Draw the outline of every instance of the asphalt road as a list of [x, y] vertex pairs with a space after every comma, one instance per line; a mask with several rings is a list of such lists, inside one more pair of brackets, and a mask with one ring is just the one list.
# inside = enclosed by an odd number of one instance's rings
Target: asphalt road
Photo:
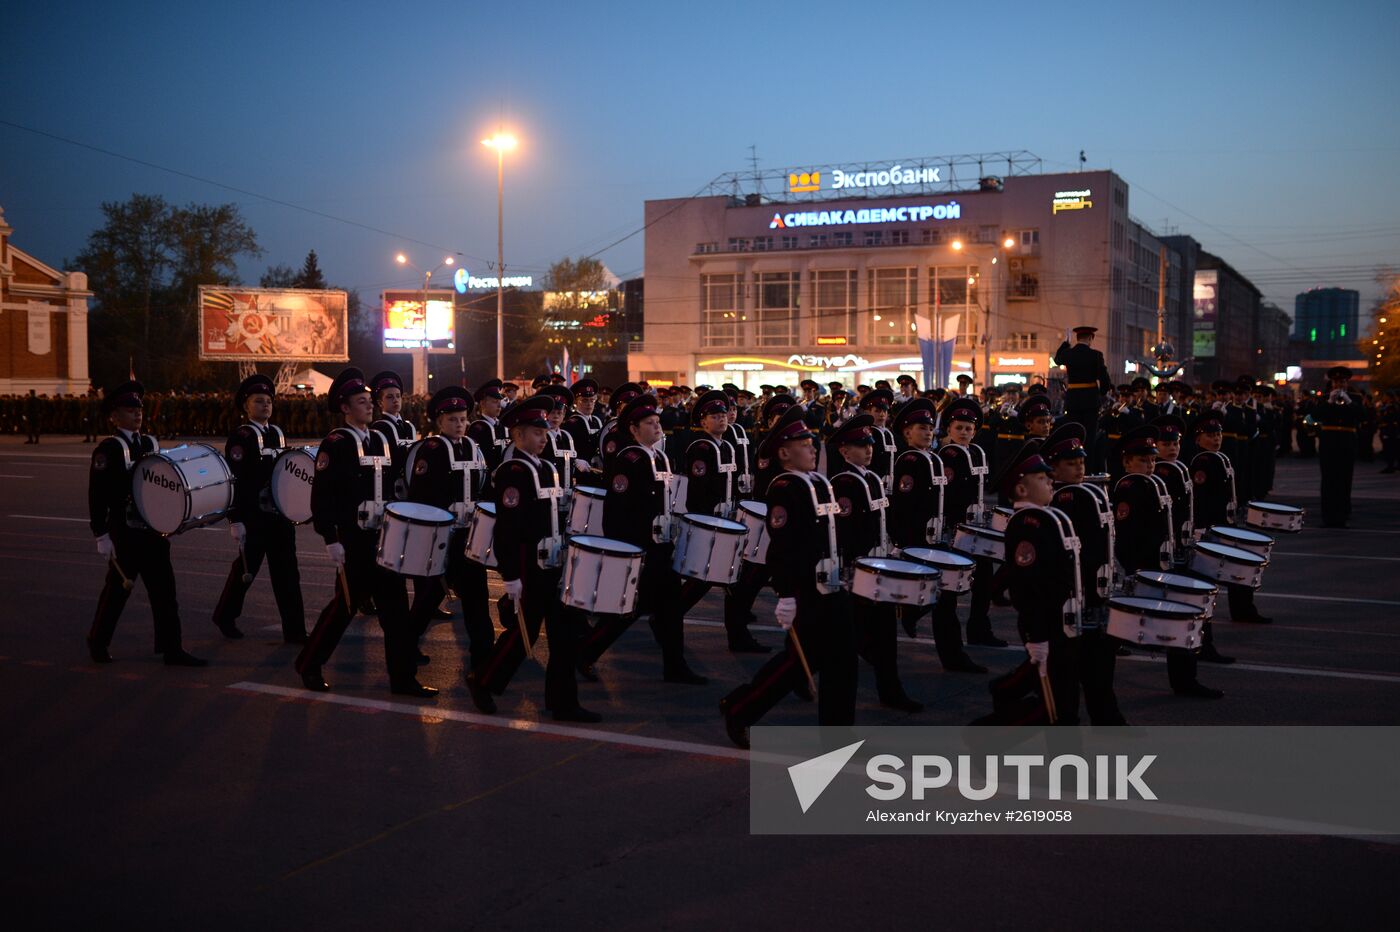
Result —
[[[933, 838], [750, 837], [746, 756], [726, 743], [715, 703], [762, 660], [727, 654], [716, 595], [698, 606], [685, 633], [693, 667], [712, 678], [708, 687], [666, 686], [647, 626], [639, 623], [600, 664], [601, 684], [582, 686], [584, 704], [606, 715], [601, 726], [556, 725], [541, 716], [542, 670], [527, 663], [493, 718], [477, 715], [460, 680], [464, 639], [459, 619], [434, 625], [424, 646], [433, 659], [420, 678], [444, 691], [435, 702], [390, 697], [375, 620], [358, 618], [325, 673], [334, 691], [320, 696], [300, 690], [264, 577], [250, 594], [241, 641], [225, 641], [208, 620], [236, 548], [223, 527], [181, 534], [173, 545], [186, 647], [212, 664], [199, 670], [165, 668], [151, 652], [149, 604], [138, 584], [118, 630], [109, 667], [90, 663], [83, 643], [103, 575], [84, 517], [88, 447], [63, 437], [32, 447], [0, 439], [0, 574], [4, 624], [0, 644], [0, 843], [0, 893], [16, 928], [74, 928], [81, 923], [149, 929], [496, 928], [808, 927], [937, 925], [1056, 928], [1121, 921], [1136, 928], [1397, 926], [1400, 907], [1384, 890], [1400, 868], [1400, 847], [1364, 840], [1300, 837], [971, 837]], [[1358, 463], [1353, 529], [1318, 528], [1316, 461], [1283, 460], [1275, 499], [1310, 508], [1308, 529], [1280, 541], [1257, 603], [1274, 625], [1217, 624], [1217, 641], [1239, 664], [1202, 667], [1202, 680], [1227, 692], [1220, 702], [1171, 697], [1163, 665], [1141, 655], [1121, 659], [1116, 680], [1122, 709], [1133, 724], [1400, 724], [1400, 477], [1378, 475], [1379, 464]], [[900, 644], [904, 683], [929, 708], [911, 717], [880, 708], [865, 667], [857, 720], [863, 724], [961, 724], [989, 710], [984, 676], [940, 673], [928, 634]], [[298, 539], [310, 625], [335, 580], [318, 540], [304, 527]], [[768, 724], [813, 724], [814, 708], [793, 699], [775, 709]], [[970, 649], [995, 672], [1019, 662], [1018, 650]], [[1011, 614], [997, 609], [994, 628], [1014, 639]], [[759, 639], [777, 644], [777, 629], [759, 626]]]

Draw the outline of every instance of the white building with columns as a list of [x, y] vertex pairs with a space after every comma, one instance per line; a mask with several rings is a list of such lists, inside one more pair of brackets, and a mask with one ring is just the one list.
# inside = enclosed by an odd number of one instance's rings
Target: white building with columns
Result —
[[88, 346], [88, 303], [92, 294], [87, 288], [87, 276], [81, 272], [66, 272], [53, 268], [12, 244], [12, 231], [0, 208], [0, 394], [27, 394], [31, 389], [42, 395], [82, 394], [89, 389]]

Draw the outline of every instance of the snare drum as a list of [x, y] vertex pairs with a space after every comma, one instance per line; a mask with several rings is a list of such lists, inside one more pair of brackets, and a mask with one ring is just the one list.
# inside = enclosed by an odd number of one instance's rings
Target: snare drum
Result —
[[953, 543], [954, 548], [977, 557], [989, 558], [998, 561], [1004, 561], [1005, 543], [1005, 533], [989, 527], [981, 527], [961, 523], [957, 528]]
[[743, 560], [760, 565], [765, 563], [769, 540], [766, 522], [768, 509], [765, 503], [749, 500], [743, 500], [738, 503], [735, 519], [745, 526], [747, 532], [741, 555]]
[[1278, 531], [1286, 533], [1295, 533], [1303, 530], [1304, 512], [1302, 508], [1264, 501], [1251, 501], [1246, 503], [1246, 524], [1251, 527], [1272, 531]]
[[603, 510], [607, 490], [588, 486], [578, 486], [573, 490], [568, 519], [568, 530], [571, 535], [585, 535], [601, 533], [603, 525]]
[[1151, 570], [1140, 570], [1127, 580], [1128, 595], [1145, 598], [1178, 602], [1197, 607], [1207, 618], [1213, 614], [1218, 587], [1208, 582], [1193, 577]]
[[448, 542], [453, 529], [454, 516], [450, 512], [424, 504], [400, 501], [387, 504], [381, 524], [376, 559], [377, 564], [401, 575], [424, 577], [440, 576], [446, 571]]
[[634, 605], [644, 552], [641, 548], [627, 543], [591, 535], [580, 535], [569, 539], [561, 584], [560, 600], [566, 605], [586, 611], [604, 614], [628, 614]]
[[233, 494], [232, 475], [222, 455], [209, 444], [194, 443], [142, 456], [132, 471], [132, 500], [138, 515], [147, 526], [164, 537], [220, 520], [232, 504]]
[[1116, 597], [1109, 600], [1107, 633], [1134, 646], [1151, 649], [1176, 648], [1195, 649], [1201, 647], [1201, 635], [1205, 617], [1196, 606], [1174, 601], [1151, 598], [1131, 597]]
[[1256, 532], [1223, 525], [1211, 525], [1201, 539], [1210, 542], [1219, 543], [1253, 552], [1268, 560], [1275, 542], [1273, 537]]
[[1268, 565], [1268, 560], [1256, 553], [1228, 545], [1203, 541], [1196, 544], [1190, 559], [1190, 569], [1202, 575], [1222, 583], [1247, 586], [1257, 590], [1261, 585], [1264, 568]]
[[974, 570], [976, 565], [974, 560], [962, 554], [931, 548], [914, 547], [904, 549], [901, 554], [902, 559], [922, 564], [940, 571], [938, 586], [941, 591], [964, 593], [971, 590]]
[[291, 448], [281, 451], [274, 460], [269, 487], [271, 500], [278, 513], [293, 524], [303, 524], [311, 520], [311, 492], [318, 446], [302, 448]]
[[1014, 509], [1009, 507], [1001, 506], [995, 506], [990, 514], [989, 527], [993, 530], [1004, 534], [1011, 518], [1014, 514]]
[[725, 585], [731, 584], [738, 579], [743, 548], [748, 531], [744, 524], [717, 517], [687, 513], [679, 518], [680, 530], [673, 554], [672, 569], [682, 577]]
[[479, 502], [472, 514], [465, 545], [465, 556], [469, 559], [488, 567], [496, 567], [497, 563], [493, 550], [494, 536], [494, 526], [496, 519], [496, 504], [492, 502]]
[[941, 574], [939, 570], [918, 562], [896, 559], [865, 557], [855, 560], [851, 585], [852, 593], [874, 602], [919, 606], [931, 605], [936, 598]]

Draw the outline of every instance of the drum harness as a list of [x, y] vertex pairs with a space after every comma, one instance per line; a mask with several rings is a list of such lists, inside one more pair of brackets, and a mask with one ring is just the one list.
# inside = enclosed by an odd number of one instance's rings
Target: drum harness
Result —
[[[558, 469], [550, 462], [542, 458], [531, 458], [522, 452], [525, 463], [533, 467], [529, 470], [535, 490], [536, 500], [554, 499], [556, 501], [549, 508], [551, 531], [550, 536], [540, 541], [537, 550], [537, 563], [541, 569], [554, 569], [562, 566], [562, 558], [564, 539], [560, 531], [558, 499], [562, 497], [563, 491], [559, 483]], [[537, 466], [547, 468], [552, 475], [552, 483], [547, 486], [541, 484]], [[497, 468], [497, 473], [505, 464]]]
[[357, 524], [364, 530], [374, 530], [381, 526], [384, 506], [382, 480], [384, 467], [392, 464], [392, 459], [388, 454], [389, 444], [386, 438], [377, 430], [367, 429], [366, 433], [378, 436], [381, 446], [386, 455], [376, 456], [365, 454], [363, 441], [358, 432], [350, 427], [337, 427], [331, 433], [341, 433], [353, 439], [356, 445], [357, 461], [360, 466], [371, 466], [374, 472], [373, 499], [361, 502], [357, 510]]
[[1135, 476], [1140, 475], [1150, 483], [1157, 498], [1161, 509], [1165, 512], [1167, 533], [1159, 553], [1159, 561], [1165, 569], [1174, 566], [1176, 557], [1176, 545], [1172, 528], [1172, 504], [1170, 492], [1163, 479], [1154, 474], [1128, 474], [1119, 479], [1119, 485]]
[[[969, 507], [965, 518], [968, 523], [980, 526], [986, 526], [989, 519], [984, 504], [986, 477], [989, 471], [985, 453], [979, 445], [974, 443], [969, 445], [951, 444], [946, 446], [961, 448], [971, 464], [970, 469], [977, 482], [977, 492], [975, 502]], [[972, 454], [976, 450], [976, 457]]]
[[[280, 453], [287, 449], [285, 436], [280, 428], [270, 423], [267, 428], [263, 428], [252, 422], [247, 422], [244, 426], [251, 428], [257, 440], [258, 457], [275, 460]], [[280, 514], [272, 498], [271, 489], [271, 475], [259, 491], [258, 500], [258, 507], [260, 511], [271, 514]], [[266, 431], [275, 431], [276, 443], [273, 449], [266, 448], [265, 437]]]
[[1179, 565], [1184, 565], [1189, 557], [1189, 548], [1195, 540], [1194, 527], [1194, 486], [1189, 468], [1178, 460], [1160, 462], [1159, 464], [1173, 467], [1185, 490], [1185, 506], [1186, 512], [1180, 533], [1177, 539], [1178, 549], [1176, 556]]
[[[815, 568], [815, 583], [818, 593], [826, 595], [833, 594], [844, 590], [842, 571], [837, 543], [836, 519], [839, 509], [832, 487], [826, 476], [814, 471], [809, 473], [787, 471], [780, 475], [798, 478], [807, 485], [817, 518], [825, 521], [828, 541], [828, 557], [818, 561]], [[821, 501], [817, 492], [818, 482], [824, 488], [827, 499], [826, 503]]]
[[881, 480], [887, 494], [893, 489], [893, 469], [894, 463], [897, 458], [897, 447], [894, 436], [891, 430], [885, 427], [872, 427], [872, 433], [880, 437], [879, 441], [884, 452], [888, 453], [888, 472], [880, 475]]
[[735, 462], [742, 460], [743, 468], [738, 470], [737, 483], [737, 491], [742, 494], [748, 494], [752, 492], [754, 478], [749, 468], [750, 459], [749, 454], [750, 441], [746, 430], [736, 422], [727, 426], [727, 431], [732, 430], [735, 436], [731, 444], [735, 450]]
[[[571, 500], [572, 486], [572, 474], [573, 460], [578, 456], [573, 444], [573, 437], [564, 430], [560, 429], [549, 433], [550, 444], [556, 456], [563, 461], [563, 472], [561, 488], [561, 495], [558, 501], [559, 509], [566, 510], [569, 506]], [[561, 438], [565, 439], [564, 444], [560, 443]]]
[[[704, 436], [696, 439], [700, 441], [707, 442], [715, 448], [715, 454], [719, 472], [727, 477], [736, 472], [737, 468], [733, 445], [726, 440], [716, 442], [711, 436]], [[730, 520], [734, 513], [735, 503], [733, 496], [735, 484], [733, 478], [726, 478], [724, 484], [724, 498], [716, 515]], [[728, 447], [731, 453], [729, 462], [725, 463], [724, 447]]]
[[1071, 554], [1073, 565], [1073, 593], [1062, 608], [1062, 627], [1066, 636], [1072, 638], [1082, 633], [1086, 628], [1084, 617], [1084, 600], [1080, 567], [1080, 557], [1081, 543], [1074, 531], [1073, 525], [1067, 514], [1059, 509], [1049, 506], [1032, 506], [1017, 511], [1033, 509], [1048, 514], [1052, 520], [1066, 551]]
[[[640, 450], [647, 455], [654, 479], [662, 484], [663, 498], [663, 506], [660, 513], [652, 520], [652, 538], [654, 543], [664, 544], [673, 542], [679, 529], [672, 516], [672, 497], [674, 477], [670, 470], [669, 460], [665, 453], [659, 449], [655, 450], [635, 443], [618, 454], [632, 448]], [[657, 469], [658, 459], [665, 464], [663, 469]]]
[[936, 458], [930, 450], [911, 449], [904, 454], [914, 453], [922, 456], [928, 468], [931, 487], [937, 491], [937, 505], [935, 512], [926, 525], [926, 540], [931, 545], [936, 545], [942, 542], [944, 535], [944, 489], [948, 480], [942, 468], [941, 460], [937, 460], [937, 469], [935, 469]]
[[[132, 441], [128, 441], [123, 433], [119, 431], [114, 435], [121, 445], [125, 472], [129, 476], [138, 460], [148, 452], [159, 452], [159, 446], [158, 441], [154, 441], [154, 448], [150, 451], [139, 449], [133, 456], [132, 443], [144, 448], [146, 435], [134, 432]], [[149, 527], [140, 517], [129, 489], [126, 505], [126, 522], [128, 527], [138, 529], [149, 529]]]
[[[454, 516], [453, 527], [459, 529], [467, 527], [470, 516], [477, 508], [472, 492], [474, 473], [484, 474], [487, 466], [479, 447], [471, 438], [464, 435], [460, 440], [469, 447], [470, 457], [460, 460], [455, 456], [453, 443], [449, 439], [438, 435], [445, 445], [450, 469], [461, 473], [462, 487], [462, 500], [450, 503], [449, 509]], [[422, 441], [418, 441], [410, 451], [405, 463], [405, 474], [412, 473]]]

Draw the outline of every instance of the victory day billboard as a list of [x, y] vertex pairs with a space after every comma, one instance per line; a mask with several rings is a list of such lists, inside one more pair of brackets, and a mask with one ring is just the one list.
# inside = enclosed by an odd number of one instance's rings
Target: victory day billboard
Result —
[[211, 361], [257, 361], [348, 362], [347, 296], [345, 291], [202, 286], [200, 290], [200, 359]]

